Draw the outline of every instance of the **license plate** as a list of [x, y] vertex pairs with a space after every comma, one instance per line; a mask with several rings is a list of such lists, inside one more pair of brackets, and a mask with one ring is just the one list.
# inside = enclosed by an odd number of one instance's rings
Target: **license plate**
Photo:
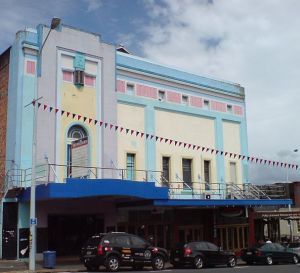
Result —
[[179, 261], [179, 258], [174, 258], [174, 261]]
[[91, 255], [93, 253], [91, 251], [87, 251], [87, 255]]
[[252, 252], [248, 252], [245, 254], [249, 255], [252, 255]]

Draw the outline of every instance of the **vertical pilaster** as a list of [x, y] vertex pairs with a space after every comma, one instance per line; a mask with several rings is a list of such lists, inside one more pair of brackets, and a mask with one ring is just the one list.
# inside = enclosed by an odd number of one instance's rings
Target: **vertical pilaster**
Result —
[[[156, 146], [155, 141], [153, 138], [151, 141], [150, 136], [149, 138], [145, 140], [145, 149], [146, 153], [145, 158], [145, 165], [147, 170], [156, 170]], [[153, 106], [149, 105], [145, 107], [145, 132], [149, 134], [155, 134], [155, 111]], [[150, 175], [150, 180], [153, 181], [153, 180]], [[158, 177], [155, 178], [158, 179]]]
[[[223, 127], [222, 118], [218, 116], [215, 121], [215, 145], [217, 150], [224, 150], [223, 135]], [[224, 183], [225, 179], [225, 169], [224, 156], [219, 153], [216, 155], [217, 171], [217, 183]]]

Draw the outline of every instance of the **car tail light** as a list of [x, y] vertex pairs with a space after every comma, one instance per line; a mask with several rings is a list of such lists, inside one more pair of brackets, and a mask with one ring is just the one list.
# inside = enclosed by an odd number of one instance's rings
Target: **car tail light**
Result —
[[258, 250], [259, 251], [255, 251], [255, 255], [258, 256], [262, 256], [262, 252]]
[[191, 248], [188, 247], [184, 249], [184, 256], [189, 256], [192, 252]]
[[158, 248], [153, 248], [152, 252], [155, 253], [159, 252], [158, 251]]
[[103, 247], [100, 243], [100, 245], [98, 245], [97, 250], [98, 255], [104, 255]]

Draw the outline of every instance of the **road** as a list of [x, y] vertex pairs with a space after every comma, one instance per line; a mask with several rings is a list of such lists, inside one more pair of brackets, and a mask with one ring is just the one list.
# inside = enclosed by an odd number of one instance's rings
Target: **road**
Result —
[[[220, 267], [211, 268], [197, 269], [199, 270], [187, 268], [181, 269], [166, 268], [165, 270], [161, 271], [153, 271], [150, 267], [146, 267], [143, 271], [134, 271], [130, 268], [125, 268], [118, 271], [119, 272], [129, 272], [133, 273], [150, 272], [155, 272], [157, 273], [162, 272], [169, 273], [167, 272], [182, 273], [219, 273], [274, 273], [300, 273], [300, 264], [296, 265], [292, 264], [288, 264], [284, 265], [275, 265], [271, 266], [263, 265], [258, 265], [248, 266], [244, 265], [238, 266], [234, 268]], [[106, 272], [102, 266], [98, 272]], [[65, 273], [67, 272], [62, 272]]]

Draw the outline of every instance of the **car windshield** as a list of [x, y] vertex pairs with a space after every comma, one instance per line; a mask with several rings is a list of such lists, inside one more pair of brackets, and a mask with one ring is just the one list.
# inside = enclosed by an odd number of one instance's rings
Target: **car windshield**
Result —
[[94, 236], [88, 239], [86, 243], [85, 242], [85, 246], [98, 246], [98, 243], [99, 245], [101, 239], [103, 236], [103, 235], [101, 236]]

